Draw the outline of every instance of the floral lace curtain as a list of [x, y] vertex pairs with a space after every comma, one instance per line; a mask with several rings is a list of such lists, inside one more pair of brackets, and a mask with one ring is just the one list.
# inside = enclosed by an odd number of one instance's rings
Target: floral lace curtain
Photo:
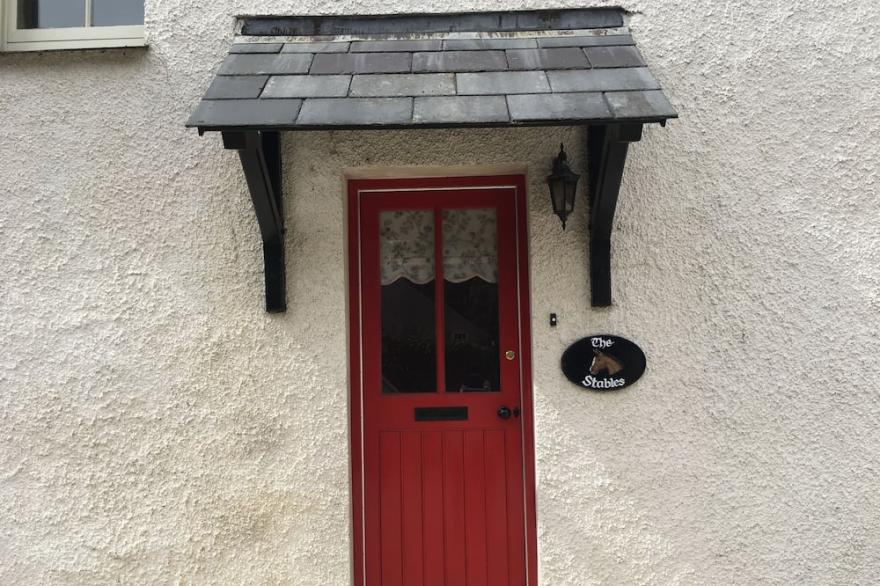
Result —
[[[457, 209], [442, 211], [443, 261], [443, 272], [445, 281], [459, 283], [478, 277], [489, 283], [497, 283], [497, 238], [496, 213], [494, 209]], [[417, 284], [426, 284], [435, 278], [434, 218], [431, 210], [383, 212], [380, 216], [381, 285], [389, 285], [402, 278]]]

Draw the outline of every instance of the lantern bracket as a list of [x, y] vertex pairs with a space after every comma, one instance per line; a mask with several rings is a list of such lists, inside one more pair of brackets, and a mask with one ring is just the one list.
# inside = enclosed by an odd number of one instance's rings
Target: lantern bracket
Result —
[[591, 303], [593, 307], [611, 306], [611, 267], [610, 263], [611, 243], [614, 216], [628, 150], [629, 143], [640, 141], [642, 134], [642, 124], [605, 124], [588, 126], [587, 143], [588, 197], [590, 205], [589, 240]]
[[286, 282], [284, 252], [284, 223], [282, 203], [282, 168], [280, 146], [280, 136], [278, 132], [249, 131], [222, 131], [224, 148], [238, 151], [247, 184], [256, 215], [262, 239], [264, 263], [266, 311], [273, 313], [286, 311]]

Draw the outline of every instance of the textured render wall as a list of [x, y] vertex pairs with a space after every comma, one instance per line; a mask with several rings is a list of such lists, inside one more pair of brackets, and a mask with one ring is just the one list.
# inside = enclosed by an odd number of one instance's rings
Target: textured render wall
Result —
[[[878, 329], [880, 306], [877, 105], [880, 10], [872, 1], [717, 2], [627, 1], [641, 48], [683, 115], [666, 129], [651, 128], [631, 152], [614, 240], [614, 309], [588, 309], [583, 206], [565, 234], [549, 212], [541, 181], [560, 138], [581, 161], [583, 136], [576, 130], [443, 131], [378, 133], [322, 133], [285, 137], [290, 311], [281, 317], [264, 315], [258, 233], [235, 155], [221, 150], [218, 136], [199, 137], [181, 127], [229, 41], [234, 13], [355, 13], [421, 10], [420, 3], [146, 0], [150, 50], [0, 55], [0, 256], [3, 275], [0, 304], [0, 583], [244, 583], [347, 584], [349, 571], [342, 168], [366, 166], [528, 163], [530, 186], [540, 553], [542, 584], [870, 584], [880, 572], [880, 379]], [[614, 395], [586, 394], [562, 380], [556, 361], [568, 342], [595, 331], [623, 334], [643, 344], [650, 369], [639, 385]], [[432, 10], [505, 9], [513, 6], [497, 2], [435, 3]], [[557, 330], [545, 325], [550, 310], [561, 315]]]

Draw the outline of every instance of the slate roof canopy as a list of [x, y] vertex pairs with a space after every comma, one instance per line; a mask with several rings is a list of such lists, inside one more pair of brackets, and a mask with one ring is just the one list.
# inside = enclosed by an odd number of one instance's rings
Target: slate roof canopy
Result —
[[559, 125], [618, 122], [659, 123], [678, 117], [639, 51], [619, 9], [576, 10], [353, 17], [250, 17], [239, 20], [239, 33], [187, 126], [205, 130], [289, 130], [427, 127]]

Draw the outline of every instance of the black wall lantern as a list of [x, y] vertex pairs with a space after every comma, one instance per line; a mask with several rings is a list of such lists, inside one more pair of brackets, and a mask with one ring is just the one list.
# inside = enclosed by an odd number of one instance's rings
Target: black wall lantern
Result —
[[576, 188], [580, 176], [572, 171], [569, 167], [563, 145], [561, 143], [559, 155], [553, 160], [553, 171], [547, 178], [553, 211], [561, 219], [563, 229], [565, 229], [567, 217], [574, 211]]

